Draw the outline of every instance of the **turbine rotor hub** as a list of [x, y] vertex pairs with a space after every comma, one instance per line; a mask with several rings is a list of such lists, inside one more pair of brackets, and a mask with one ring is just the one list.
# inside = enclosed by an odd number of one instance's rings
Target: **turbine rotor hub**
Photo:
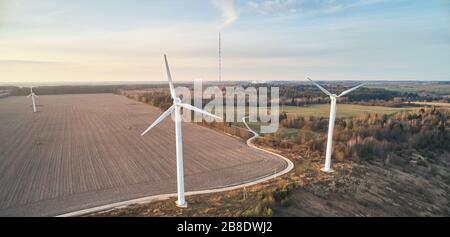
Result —
[[182, 103], [181, 99], [179, 98], [175, 98], [174, 100], [174, 104], [177, 105]]

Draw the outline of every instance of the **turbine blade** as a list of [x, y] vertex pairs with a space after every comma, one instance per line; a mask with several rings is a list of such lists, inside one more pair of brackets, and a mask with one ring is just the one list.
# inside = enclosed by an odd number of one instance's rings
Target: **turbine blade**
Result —
[[220, 117], [203, 110], [193, 106], [189, 104], [181, 103], [182, 104], [178, 104], [182, 107], [196, 112], [204, 114], [208, 116], [210, 116], [217, 119], [223, 119]]
[[165, 54], [164, 55], [164, 56], [166, 68], [169, 84], [170, 90], [170, 93], [173, 100], [174, 98], [175, 100], [176, 96], [173, 84], [171, 75], [169, 67], [167, 58]]
[[33, 95], [31, 94], [30, 94], [26, 97], [29, 98]]
[[343, 91], [338, 97], [344, 96], [345, 95], [351, 92], [364, 85], [364, 84], [365, 83], [361, 84], [350, 89]]
[[333, 95], [321, 86], [308, 77], [307, 78], [307, 79], [317, 86], [320, 90], [329, 96], [331, 96]]
[[154, 127], [167, 117], [171, 114], [174, 109], [174, 105], [173, 105], [168, 109], [159, 117], [141, 134], [141, 136], [145, 135], [148, 131]]

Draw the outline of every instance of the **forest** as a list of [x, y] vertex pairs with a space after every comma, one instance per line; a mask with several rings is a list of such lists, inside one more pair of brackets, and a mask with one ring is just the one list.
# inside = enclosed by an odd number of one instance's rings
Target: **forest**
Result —
[[[357, 160], [361, 159], [365, 160], [382, 159], [401, 151], [410, 150], [429, 153], [450, 152], [450, 113], [448, 109], [440, 109], [433, 107], [429, 108], [423, 108], [417, 111], [400, 112], [391, 116], [378, 114], [372, 115], [367, 113], [353, 118], [337, 118], [334, 133], [334, 147], [333, 155], [336, 160], [352, 159]], [[305, 118], [300, 116], [290, 117], [281, 115], [281, 126], [286, 128], [297, 129], [297, 134], [294, 136], [289, 136], [282, 130], [275, 134], [264, 137], [258, 140], [259, 144], [272, 147], [293, 148], [297, 145], [303, 145], [314, 151], [317, 151], [324, 154], [326, 145], [326, 134], [328, 127], [328, 118], [310, 116]]]
[[[450, 152], [450, 112], [447, 108], [427, 107], [421, 109], [390, 114], [375, 114], [363, 113], [354, 117], [337, 118], [334, 135], [333, 157], [337, 160], [363, 160], [367, 161], [379, 159], [384, 160], [400, 152], [413, 151], [433, 153], [440, 152]], [[326, 135], [328, 127], [328, 118], [313, 116], [289, 116], [285, 113], [280, 113], [280, 128], [277, 133], [264, 135], [257, 140], [258, 144], [275, 148], [306, 149], [324, 154], [326, 145]], [[168, 108], [172, 103], [170, 96], [167, 91], [161, 90], [150, 92], [140, 92], [122, 90], [121, 94], [133, 99], [164, 109]], [[251, 136], [239, 121], [235, 123], [200, 123], [204, 126], [212, 128], [246, 139]], [[383, 97], [369, 95], [363, 99], [377, 98], [377, 102], [382, 100], [384, 105], [394, 105], [400, 103], [394, 100], [398, 94], [394, 92]], [[369, 103], [357, 96], [357, 104]], [[377, 89], [370, 89], [374, 95], [381, 92]], [[284, 93], [293, 94], [286, 88]]]

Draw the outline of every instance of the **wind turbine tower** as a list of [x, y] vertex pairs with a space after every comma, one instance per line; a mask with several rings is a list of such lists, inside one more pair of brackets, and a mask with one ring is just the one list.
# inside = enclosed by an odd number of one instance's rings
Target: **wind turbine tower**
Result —
[[141, 135], [141, 136], [145, 135], [148, 131], [154, 127], [167, 117], [173, 112], [175, 113], [175, 121], [176, 142], [177, 184], [177, 191], [178, 195], [177, 206], [182, 207], [187, 207], [187, 202], [185, 201], [184, 188], [184, 178], [183, 157], [182, 138], [181, 115], [181, 108], [187, 109], [213, 117], [218, 119], [222, 119], [217, 116], [198, 108], [193, 106], [189, 104], [182, 103], [181, 99], [176, 96], [166, 55], [164, 55], [166, 69], [169, 85], [171, 97], [173, 100], [173, 105], [168, 109], [149, 126]]
[[30, 96], [32, 100], [32, 104], [33, 112], [36, 113], [36, 107], [35, 98], [39, 98], [38, 97], [33, 91], [33, 87], [30, 87], [30, 94], [26, 97], [30, 98]]
[[333, 133], [335, 123], [336, 113], [336, 106], [337, 98], [344, 96], [360, 87], [364, 85], [364, 83], [344, 91], [339, 95], [333, 94], [332, 94], [321, 86], [308, 77], [307, 79], [317, 86], [320, 90], [330, 97], [331, 101], [329, 123], [327, 142], [326, 152], [326, 156], [324, 168], [321, 169], [322, 171], [330, 173], [334, 171], [331, 167], [331, 155], [332, 151]]

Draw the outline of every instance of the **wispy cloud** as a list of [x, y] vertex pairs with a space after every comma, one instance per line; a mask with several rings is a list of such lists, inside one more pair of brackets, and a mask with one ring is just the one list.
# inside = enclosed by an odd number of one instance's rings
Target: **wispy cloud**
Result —
[[247, 1], [246, 6], [249, 9], [257, 12], [263, 14], [268, 14], [277, 12], [280, 13], [296, 13], [298, 5], [296, 0], [267, 0], [259, 1], [255, 0], [254, 0]]
[[[329, 79], [373, 79], [388, 78], [393, 79], [450, 78], [449, 64], [450, 42], [448, 15], [444, 4], [437, 4], [433, 1], [375, 0], [223, 0], [193, 1], [180, 0], [166, 1], [143, 1], [138, 4], [128, 4], [124, 1], [115, 1], [121, 3], [104, 5], [104, 1], [75, 1], [0, 0], [0, 80], [15, 81], [43, 80], [48, 81], [76, 81], [80, 80], [113, 81], [162, 80], [165, 74], [162, 55], [167, 52], [177, 80], [190, 80], [195, 77], [213, 81], [217, 76], [217, 26], [234, 27], [223, 31], [223, 76], [229, 80], [284, 80], [300, 78], [307, 74]], [[100, 15], [97, 9], [103, 9]]]
[[331, 14], [336, 13], [353, 8], [363, 6], [374, 4], [387, 1], [385, 0], [319, 0], [311, 1], [289, 0], [249, 0], [247, 1], [241, 3], [243, 3], [240, 7], [245, 8], [247, 12], [255, 12], [264, 15], [268, 15], [273, 14], [280, 15], [293, 14], [310, 15]]
[[220, 10], [222, 14], [223, 22], [222, 26], [223, 28], [231, 25], [239, 18], [239, 13], [236, 7], [234, 0], [213, 0], [213, 2], [214, 6]]
[[30, 60], [4, 60], [0, 59], [0, 65], [2, 64], [9, 65], [13, 65], [11, 64], [18, 65], [43, 65], [54, 64], [58, 64], [61, 62], [52, 61], [48, 61]]

